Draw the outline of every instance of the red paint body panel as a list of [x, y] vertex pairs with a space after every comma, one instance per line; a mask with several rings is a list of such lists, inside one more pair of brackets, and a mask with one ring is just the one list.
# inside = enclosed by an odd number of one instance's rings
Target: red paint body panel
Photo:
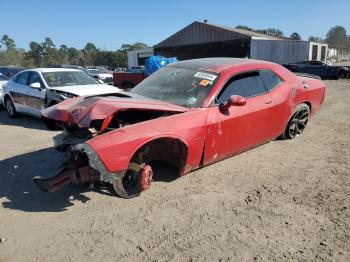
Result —
[[[149, 100], [142, 101], [116, 97], [112, 98], [103, 98], [99, 97], [86, 99], [80, 98], [68, 99], [62, 103], [43, 111], [44, 117], [60, 121], [74, 123], [81, 127], [88, 127], [93, 119], [104, 119], [122, 110], [135, 109], [174, 112], [177, 113], [127, 126], [98, 136], [86, 142], [95, 150], [109, 172], [119, 172], [127, 169], [130, 161], [135, 152], [146, 143], [158, 138], [174, 138], [184, 143], [188, 150], [187, 159], [184, 174], [198, 167], [202, 164], [206, 165], [228, 157], [273, 139], [282, 134], [292, 114], [295, 107], [301, 103], [310, 104], [312, 116], [319, 109], [324, 100], [325, 92], [325, 85], [319, 80], [299, 77], [281, 66], [273, 63], [253, 60], [235, 59], [219, 59], [203, 60], [203, 66], [199, 58], [193, 63], [186, 61], [170, 65], [175, 66], [215, 72], [219, 74], [219, 78], [204, 103], [202, 108], [186, 108], [159, 101]], [[215, 98], [223, 86], [234, 76], [241, 73], [261, 69], [269, 69], [279, 75], [283, 82], [271, 91], [259, 96], [246, 98], [246, 106], [231, 106], [226, 114], [220, 111], [218, 105], [214, 105]], [[304, 82], [308, 85], [306, 89]]]
[[70, 123], [74, 123], [82, 128], [86, 128], [90, 126], [91, 120], [100, 119], [104, 119], [111, 115], [120, 111], [132, 109], [143, 110], [153, 110], [171, 112], [184, 112], [189, 109], [161, 101], [151, 100], [142, 101], [134, 99], [130, 99], [114, 97], [113, 98], [105, 97], [93, 97], [85, 99], [81, 97], [64, 100], [63, 102], [42, 111], [41, 115], [44, 117], [55, 120]]
[[131, 85], [132, 87], [138, 84], [144, 79], [147, 77], [143, 74], [145, 73], [141, 73], [125, 72], [121, 71], [119, 72], [114, 72], [113, 75], [113, 83], [114, 85], [122, 88], [127, 85]]

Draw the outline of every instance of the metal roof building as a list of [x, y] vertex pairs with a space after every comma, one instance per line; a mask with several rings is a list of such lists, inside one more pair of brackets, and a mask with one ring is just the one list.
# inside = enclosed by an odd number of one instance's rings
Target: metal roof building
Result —
[[284, 37], [277, 37], [251, 31], [201, 22], [196, 21], [162, 41], [154, 47], [154, 53], [169, 57], [176, 57], [180, 60], [208, 57], [231, 57], [260, 59], [280, 63], [288, 63], [306, 60], [320, 60], [325, 61], [327, 52], [327, 45], [305, 41], [299, 41]]

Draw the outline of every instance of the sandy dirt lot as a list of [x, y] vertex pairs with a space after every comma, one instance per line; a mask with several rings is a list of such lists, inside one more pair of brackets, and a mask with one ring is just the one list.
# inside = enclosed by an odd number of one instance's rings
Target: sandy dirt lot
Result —
[[271, 142], [229, 159], [194, 172], [173, 181], [171, 171], [162, 166], [156, 172], [165, 176], [152, 184], [151, 189], [137, 198], [126, 200], [111, 195], [107, 188], [69, 188], [50, 194], [40, 192], [30, 180], [35, 175], [45, 175], [60, 162], [60, 154], [52, 150], [52, 137], [58, 133], [46, 131], [40, 120], [27, 117], [22, 117], [15, 120], [9, 119], [3, 110], [0, 114], [0, 261], [245, 261], [349, 261], [350, 249], [350, 80], [327, 81], [327, 97], [325, 105], [309, 124], [305, 132], [295, 140]]

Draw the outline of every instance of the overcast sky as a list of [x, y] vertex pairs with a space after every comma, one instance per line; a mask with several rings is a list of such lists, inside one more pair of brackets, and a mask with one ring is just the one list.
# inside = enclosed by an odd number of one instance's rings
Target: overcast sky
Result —
[[57, 0], [53, 1], [35, 0], [22, 1], [18, 0], [10, 0], [1, 2], [0, 27], [0, 36], [7, 34], [14, 39], [18, 47], [27, 49], [30, 41], [42, 42], [45, 37], [50, 37], [57, 46], [64, 44], [78, 48], [82, 48], [88, 42], [94, 42], [97, 47], [109, 50], [116, 50], [124, 43], [133, 43], [137, 41], [153, 45], [158, 43], [194, 21], [202, 21], [206, 18], [210, 23], [227, 26], [245, 25], [255, 28], [262, 28], [275, 27], [281, 29], [287, 37], [296, 30], [305, 40], [311, 35], [325, 37], [329, 29], [336, 25], [343, 25], [350, 35], [350, 0], [335, 0], [331, 1], [319, 0], [296, 0], [292, 1], [254, 0], [237, 1], [231, 0], [224, 1], [188, 0], [157, 0], [139, 1], [135, 0], [133, 5], [129, 1], [95, 0]]

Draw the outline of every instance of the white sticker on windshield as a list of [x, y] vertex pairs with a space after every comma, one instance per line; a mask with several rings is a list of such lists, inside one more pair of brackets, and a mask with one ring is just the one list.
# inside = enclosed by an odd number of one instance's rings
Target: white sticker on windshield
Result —
[[195, 77], [209, 80], [214, 81], [217, 77], [216, 75], [203, 72], [198, 72], [193, 76]]

